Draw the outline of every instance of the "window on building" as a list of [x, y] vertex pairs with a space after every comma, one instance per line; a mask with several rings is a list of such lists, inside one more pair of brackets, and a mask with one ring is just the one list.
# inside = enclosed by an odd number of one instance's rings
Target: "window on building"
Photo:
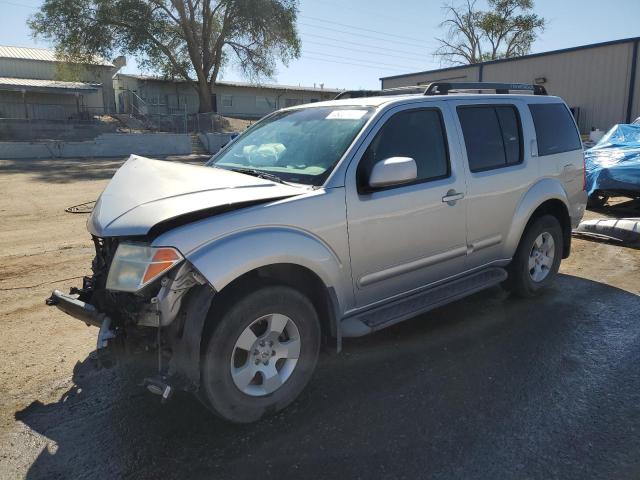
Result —
[[285, 107], [290, 107], [302, 104], [302, 100], [300, 99], [285, 98]]
[[225, 107], [233, 107], [233, 96], [231, 95], [222, 95], [221, 98], [222, 106]]
[[271, 97], [263, 96], [256, 96], [256, 108], [260, 109], [261, 110], [274, 110], [275, 108], [275, 99]]
[[449, 162], [445, 131], [440, 111], [433, 109], [421, 109], [401, 112], [396, 114], [389, 119], [376, 135], [361, 160], [357, 170], [358, 182], [361, 187], [366, 187], [373, 166], [378, 162], [391, 157], [409, 157], [415, 160], [417, 167], [417, 178], [416, 183], [443, 178], [449, 176]]
[[522, 162], [522, 145], [520, 120], [516, 108], [512, 106], [467, 106], [456, 108], [463, 133], [470, 170], [476, 172], [514, 165]]
[[554, 154], [581, 149], [582, 147], [581, 141], [572, 116], [564, 104], [558, 103], [550, 104], [530, 104], [529, 108], [531, 112], [536, 132], [538, 151], [538, 155], [542, 156]]

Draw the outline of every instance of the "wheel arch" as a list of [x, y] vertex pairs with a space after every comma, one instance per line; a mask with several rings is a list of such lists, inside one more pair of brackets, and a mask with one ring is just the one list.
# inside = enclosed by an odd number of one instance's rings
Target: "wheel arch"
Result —
[[571, 221], [569, 213], [569, 203], [564, 189], [559, 182], [549, 179], [543, 179], [528, 190], [523, 197], [516, 210], [507, 242], [510, 258], [514, 255], [525, 231], [536, 219], [548, 214], [557, 218], [562, 228], [563, 244], [562, 258], [566, 258], [570, 255], [571, 243]]
[[[215, 326], [215, 319], [223, 315], [228, 308], [241, 298], [245, 292], [269, 285], [284, 285], [296, 290], [305, 295], [312, 303], [317, 312], [323, 337], [328, 338], [339, 338], [339, 303], [334, 289], [326, 285], [320, 277], [309, 268], [293, 263], [280, 263], [261, 266], [246, 272], [226, 285], [223, 289], [218, 292], [213, 300], [203, 332], [202, 336], [204, 340]], [[204, 348], [203, 341], [200, 348]]]

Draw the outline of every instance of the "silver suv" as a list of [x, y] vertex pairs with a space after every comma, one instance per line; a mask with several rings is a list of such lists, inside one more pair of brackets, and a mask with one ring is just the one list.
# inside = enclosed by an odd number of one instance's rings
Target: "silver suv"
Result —
[[285, 407], [298, 396], [312, 376], [323, 340], [341, 349], [342, 338], [362, 336], [500, 283], [519, 296], [534, 296], [554, 280], [561, 260], [570, 253], [571, 230], [581, 220], [586, 202], [582, 145], [573, 117], [564, 102], [529, 84], [435, 84], [420, 93], [390, 92], [360, 98], [353, 92], [338, 100], [280, 110], [258, 122], [201, 167], [133, 156], [119, 169], [98, 200], [87, 225], [97, 249], [90, 276], [68, 294], [55, 291], [47, 302], [99, 329], [97, 354], [103, 364], [122, 353], [155, 352], [159, 371], [146, 380], [148, 389], [167, 398], [176, 387], [194, 392], [218, 415], [233, 422], [251, 422]]

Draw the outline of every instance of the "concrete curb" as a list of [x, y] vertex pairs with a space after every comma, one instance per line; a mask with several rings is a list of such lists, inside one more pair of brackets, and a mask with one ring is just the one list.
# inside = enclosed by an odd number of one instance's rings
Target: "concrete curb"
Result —
[[603, 219], [586, 220], [582, 222], [574, 232], [576, 234], [620, 242], [627, 246], [640, 247], [640, 218], [605, 218]]

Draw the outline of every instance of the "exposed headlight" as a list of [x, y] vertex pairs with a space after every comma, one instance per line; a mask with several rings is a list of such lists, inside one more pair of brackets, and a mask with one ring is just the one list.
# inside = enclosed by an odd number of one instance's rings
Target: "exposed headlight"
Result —
[[183, 260], [182, 256], [176, 249], [168, 247], [152, 247], [138, 244], [122, 243], [118, 246], [109, 271], [106, 285], [107, 289], [119, 291], [134, 292], [139, 290], [161, 276]]

